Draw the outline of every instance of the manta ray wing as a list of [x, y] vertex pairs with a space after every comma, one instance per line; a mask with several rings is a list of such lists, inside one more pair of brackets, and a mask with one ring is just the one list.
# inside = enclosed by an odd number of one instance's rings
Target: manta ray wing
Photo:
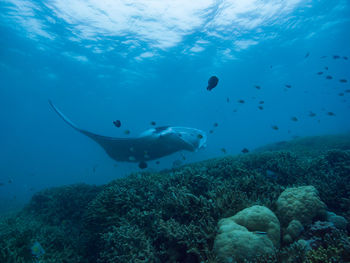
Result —
[[160, 158], [181, 150], [188, 150], [188, 145], [182, 140], [177, 138], [172, 134], [168, 136], [159, 136], [146, 135], [135, 138], [118, 138], [99, 135], [82, 129], [80, 128], [71, 121], [49, 100], [49, 103], [56, 113], [69, 125], [76, 130], [92, 139], [100, 145], [113, 160], [125, 162], [143, 162]]

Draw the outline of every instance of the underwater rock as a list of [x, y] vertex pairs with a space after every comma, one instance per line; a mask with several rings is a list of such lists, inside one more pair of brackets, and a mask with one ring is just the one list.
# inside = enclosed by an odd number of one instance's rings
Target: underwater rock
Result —
[[218, 224], [219, 229], [214, 244], [214, 249], [221, 263], [222, 262], [232, 262], [232, 260], [250, 260], [260, 255], [270, 254], [274, 252], [274, 247], [279, 247], [280, 237], [280, 225], [278, 219], [272, 211], [266, 207], [255, 205], [239, 212], [232, 217], [221, 219]]
[[261, 255], [272, 254], [274, 253], [274, 247], [272, 241], [265, 235], [258, 235], [251, 232], [243, 226], [239, 225], [229, 218], [219, 220], [219, 229], [214, 244], [214, 250], [217, 256], [218, 262], [234, 262], [239, 261], [252, 260]]
[[287, 228], [283, 237], [283, 242], [286, 243], [291, 243], [297, 239], [300, 235], [304, 229], [303, 225], [297, 220], [292, 220], [289, 224]]
[[331, 212], [327, 212], [326, 217], [327, 221], [333, 223], [335, 227], [341, 230], [346, 230], [346, 229], [348, 222], [344, 217], [334, 214], [336, 213]]
[[311, 224], [313, 219], [317, 217], [324, 217], [326, 210], [326, 205], [319, 199], [318, 192], [314, 186], [302, 186], [300, 187], [287, 188], [284, 192], [283, 191], [276, 202], [277, 206], [277, 214], [279, 218], [282, 225], [286, 226], [294, 219], [298, 220], [303, 225]]

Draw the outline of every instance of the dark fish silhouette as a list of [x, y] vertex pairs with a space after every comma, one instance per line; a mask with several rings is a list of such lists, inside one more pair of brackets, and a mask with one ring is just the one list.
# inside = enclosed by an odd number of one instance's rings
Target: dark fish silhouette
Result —
[[330, 69], [326, 66], [323, 68], [326, 70]]
[[334, 78], [333, 77], [329, 75], [328, 76], [327, 74], [326, 79], [330, 80]]
[[141, 162], [140, 161], [138, 165], [140, 169], [144, 169], [148, 167], [146, 166], [148, 166], [146, 162], [142, 161]]
[[255, 85], [255, 88], [259, 90], [261, 89], [261, 86], [257, 85]]
[[344, 96], [344, 93], [340, 92], [342, 93], [337, 94], [340, 96]]
[[272, 125], [271, 128], [275, 130], [278, 130], [279, 129], [277, 125]]
[[331, 112], [327, 112], [327, 115], [331, 116], [335, 116], [335, 113]]
[[246, 148], [244, 148], [240, 151], [243, 153], [248, 153], [250, 151]]
[[308, 58], [310, 54], [310, 52], [307, 52], [304, 58]]
[[311, 117], [315, 117], [316, 115], [316, 114], [310, 111], [309, 116]]
[[229, 97], [228, 96], [226, 100], [228, 104], [230, 101]]
[[116, 125], [114, 126], [118, 128], [121, 127], [121, 121], [119, 120], [115, 120], [117, 121], [113, 121], [113, 124]]
[[217, 86], [219, 80], [218, 77], [214, 76], [213, 76], [209, 78], [208, 83], [207, 90], [211, 91], [211, 90]]
[[221, 148], [221, 150], [225, 155], [227, 152], [228, 151], [224, 148]]
[[344, 61], [345, 60], [348, 60], [348, 57], [347, 56], [343, 56]]
[[324, 73], [322, 72], [318, 72], [317, 75], [322, 75]]
[[291, 88], [292, 86], [288, 84], [285, 84], [286, 89], [287, 88]]
[[264, 101], [259, 101], [259, 104], [264, 104]]
[[246, 102], [245, 101], [241, 99], [242, 100], [238, 100], [238, 102], [242, 104]]
[[340, 79], [339, 82], [343, 83], [347, 83], [347, 80], [345, 79]]
[[259, 110], [263, 110], [264, 109], [263, 106], [258, 106], [258, 107]]
[[333, 59], [339, 59], [341, 57], [338, 55], [333, 55]]
[[218, 123], [217, 122], [213, 124], [214, 127], [218, 127]]
[[293, 116], [295, 117], [291, 117], [291, 120], [295, 122], [299, 121], [298, 120], [297, 117]]

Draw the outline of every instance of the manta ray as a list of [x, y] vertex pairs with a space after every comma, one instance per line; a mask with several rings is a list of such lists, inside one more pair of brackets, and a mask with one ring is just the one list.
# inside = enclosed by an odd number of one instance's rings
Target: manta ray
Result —
[[66, 123], [79, 132], [87, 136], [99, 144], [112, 159], [122, 162], [138, 162], [140, 168], [147, 168], [147, 161], [153, 160], [184, 150], [194, 152], [206, 146], [206, 140], [207, 138], [206, 133], [198, 129], [185, 127], [180, 127], [164, 126], [152, 128], [145, 131], [137, 137], [129, 138], [121, 138], [105, 136], [93, 133], [80, 128], [71, 121], [49, 100], [49, 103], [53, 109]]

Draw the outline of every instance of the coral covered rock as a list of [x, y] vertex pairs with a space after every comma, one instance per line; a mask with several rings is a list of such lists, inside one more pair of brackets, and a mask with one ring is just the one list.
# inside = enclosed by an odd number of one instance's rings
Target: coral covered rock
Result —
[[280, 225], [278, 219], [271, 210], [263, 206], [252, 206], [241, 211], [234, 216], [227, 218], [221, 219], [218, 224], [219, 230], [215, 240], [214, 247], [215, 252], [220, 262], [231, 262], [243, 260], [251, 260], [261, 255], [272, 254], [275, 250], [275, 246], [279, 246], [280, 236]]
[[335, 214], [336, 213], [331, 212], [327, 212], [326, 218], [328, 222], [329, 222], [333, 223], [335, 227], [341, 230], [346, 230], [347, 224], [348, 224], [347, 220], [343, 217]]
[[300, 221], [296, 220], [292, 220], [289, 224], [287, 228], [283, 237], [283, 241], [286, 243], [290, 243], [294, 241], [300, 235], [304, 228]]
[[256, 205], [245, 209], [239, 212], [231, 218], [236, 223], [247, 228], [251, 232], [255, 231], [266, 232], [268, 236], [273, 243], [275, 247], [279, 247], [280, 239], [280, 224], [278, 219], [274, 213], [268, 208], [263, 206]]
[[302, 225], [311, 224], [313, 219], [317, 217], [325, 217], [326, 208], [325, 204], [321, 201], [318, 195], [318, 192], [315, 187], [311, 186], [303, 186], [301, 187], [288, 188], [283, 192], [282, 192], [277, 201], [277, 213], [282, 225], [287, 226], [294, 219], [299, 221]]

